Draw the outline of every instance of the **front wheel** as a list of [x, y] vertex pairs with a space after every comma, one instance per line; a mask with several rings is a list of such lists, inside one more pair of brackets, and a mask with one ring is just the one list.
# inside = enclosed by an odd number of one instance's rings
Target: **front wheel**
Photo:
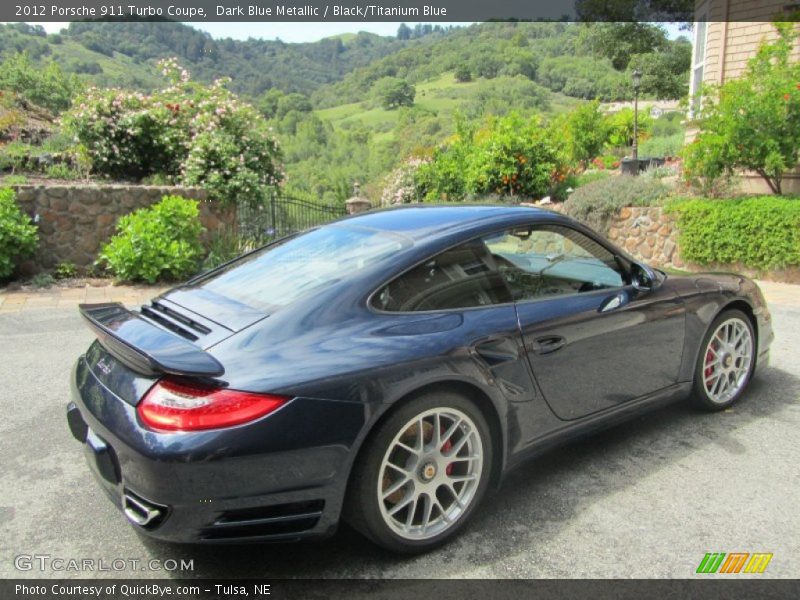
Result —
[[390, 550], [406, 553], [416, 553], [429, 550], [445, 542], [457, 534], [480, 501], [488, 484], [492, 461], [492, 446], [486, 421], [481, 412], [470, 400], [450, 392], [439, 392], [414, 399], [399, 408], [377, 427], [362, 452], [355, 468], [345, 509], [348, 522], [374, 542]]
[[696, 367], [692, 399], [695, 406], [707, 410], [723, 410], [738, 400], [743, 393], [752, 375], [755, 364], [756, 347], [753, 327], [747, 315], [738, 310], [727, 310], [719, 315], [711, 324], [704, 338]]

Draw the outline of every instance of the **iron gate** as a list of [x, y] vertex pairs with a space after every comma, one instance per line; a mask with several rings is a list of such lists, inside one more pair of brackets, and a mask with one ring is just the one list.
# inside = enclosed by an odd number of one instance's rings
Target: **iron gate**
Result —
[[281, 194], [276, 191], [268, 194], [267, 198], [261, 203], [241, 203], [237, 210], [237, 221], [240, 237], [259, 245], [334, 220], [347, 214], [344, 206], [319, 204], [302, 199]]

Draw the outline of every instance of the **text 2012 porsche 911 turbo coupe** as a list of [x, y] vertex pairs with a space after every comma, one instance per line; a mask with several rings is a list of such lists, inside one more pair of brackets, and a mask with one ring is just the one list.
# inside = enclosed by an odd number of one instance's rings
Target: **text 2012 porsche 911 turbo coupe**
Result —
[[291, 540], [332, 534], [341, 517], [379, 545], [400, 552], [422, 552], [446, 541], [463, 528], [489, 486], [496, 486], [512, 467], [555, 444], [686, 396], [698, 407], [718, 411], [739, 400], [756, 367], [766, 366], [773, 333], [765, 300], [754, 282], [734, 274], [670, 276], [636, 261], [582, 225], [557, 213], [525, 207], [434, 206], [375, 211], [341, 220], [273, 243], [180, 285], [132, 312], [119, 304], [82, 305], [79, 309], [98, 339], [76, 363], [68, 421], [103, 489], [138, 530], [167, 541], [224, 542]]

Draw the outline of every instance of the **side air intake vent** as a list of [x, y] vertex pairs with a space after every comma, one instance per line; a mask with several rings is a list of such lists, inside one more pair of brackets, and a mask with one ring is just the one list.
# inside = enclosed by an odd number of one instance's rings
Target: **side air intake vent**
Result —
[[205, 540], [231, 541], [258, 538], [290, 539], [294, 535], [312, 529], [319, 522], [324, 506], [324, 500], [315, 500], [263, 507], [233, 510], [222, 513], [212, 525], [203, 530], [202, 535]]

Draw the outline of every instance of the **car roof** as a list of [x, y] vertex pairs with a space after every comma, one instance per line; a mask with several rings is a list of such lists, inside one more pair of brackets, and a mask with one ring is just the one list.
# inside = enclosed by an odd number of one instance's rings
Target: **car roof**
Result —
[[430, 238], [456, 231], [484, 230], [496, 226], [513, 226], [532, 219], [544, 221], [565, 222], [567, 218], [555, 212], [535, 207], [522, 206], [474, 205], [413, 205], [376, 210], [352, 216], [339, 222], [357, 226], [399, 233], [415, 239]]

